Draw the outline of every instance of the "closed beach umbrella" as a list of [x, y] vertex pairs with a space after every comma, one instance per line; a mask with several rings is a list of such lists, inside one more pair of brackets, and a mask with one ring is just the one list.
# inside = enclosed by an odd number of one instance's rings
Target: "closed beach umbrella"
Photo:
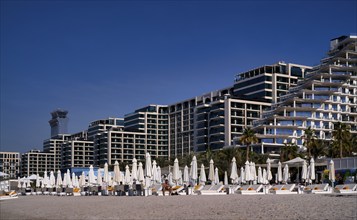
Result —
[[306, 181], [307, 183], [311, 183], [311, 178], [310, 180], [311, 176], [311, 170], [310, 165], [308, 165], [307, 170], [307, 177]]
[[279, 160], [277, 174], [277, 179], [279, 183], [282, 182], [283, 179], [282, 174], [282, 166], [280, 161]]
[[267, 172], [265, 168], [263, 169], [262, 180], [263, 185], [264, 184], [268, 184], [269, 183], [267, 179]]
[[268, 182], [272, 180], [271, 164], [271, 161], [268, 157], [267, 162], [267, 178]]
[[241, 167], [240, 174], [240, 179], [241, 183], [246, 183], [245, 176], [245, 172], [243, 167]]
[[228, 176], [227, 171], [225, 171], [224, 178], [224, 185], [227, 186], [228, 186]]
[[21, 187], [20, 177], [18, 177], [18, 183], [17, 187], [20, 189], [22, 186]]
[[160, 182], [162, 182], [161, 179], [161, 168], [159, 165], [157, 168], [157, 178], [158, 182], [162, 183]]
[[49, 179], [47, 173], [47, 171], [45, 171], [44, 174], [43, 182], [42, 182], [44, 187], [48, 187], [47, 186], [49, 182]]
[[85, 174], [83, 170], [81, 177], [80, 175], [79, 187], [80, 185], [80, 187], [84, 187], [86, 185]]
[[49, 184], [51, 188], [55, 186], [55, 176], [53, 171], [50, 171], [50, 179]]
[[152, 176], [152, 168], [151, 157], [149, 153], [146, 153], [146, 155], [145, 160], [146, 158], [145, 165], [145, 174], [144, 172], [145, 177], [147, 177], [151, 178]]
[[214, 181], [213, 182], [215, 185], [219, 184], [220, 180], [219, 182], [218, 168], [216, 166], [215, 170]]
[[183, 171], [179, 170], [179, 179], [177, 184], [175, 185], [183, 185], [183, 179], [182, 172]]
[[131, 172], [133, 180], [135, 179], [136, 181], [138, 178], [138, 173], [137, 168], [138, 170], [137, 162], [136, 158], [133, 158], [132, 163], [132, 172]]
[[257, 183], [263, 184], [261, 183], [263, 183], [262, 170], [260, 166], [258, 168], [258, 174]]
[[332, 183], [332, 188], [333, 186], [334, 181], [335, 183], [335, 174], [334, 161], [332, 160], [330, 160], [329, 167], [329, 179]]
[[93, 167], [94, 166], [90, 165], [88, 175], [88, 183], [91, 185], [96, 183], [95, 178]]
[[40, 181], [38, 173], [36, 176], [36, 188], [40, 188]]
[[176, 157], [174, 161], [173, 172], [172, 176], [173, 182], [174, 180], [177, 184], [177, 182], [179, 179], [180, 178], [179, 173], [179, 165], [178, 160]]
[[114, 168], [114, 181], [116, 185], [117, 183], [117, 185], [122, 181], [121, 178], [121, 174], [118, 161], [115, 161]]
[[214, 174], [214, 162], [211, 158], [209, 168], [208, 179], [212, 182], [213, 182], [215, 177]]
[[286, 183], [288, 182], [289, 175], [289, 171], [288, 164], [285, 164], [283, 172], [283, 182]]
[[125, 170], [124, 183], [128, 185], [131, 184], [131, 179], [129, 167], [130, 166], [126, 165]]
[[301, 179], [306, 181], [307, 177], [307, 164], [305, 160], [303, 162], [302, 171], [302, 175]]
[[248, 183], [251, 179], [250, 169], [250, 165], [249, 161], [246, 161], [245, 166], [245, 170], [244, 168], [245, 172], [245, 179]]
[[62, 182], [61, 172], [59, 169], [57, 172], [56, 184], [56, 188], [58, 188], [62, 187], [63, 181]]
[[251, 162], [250, 165], [250, 175], [251, 179], [249, 180], [253, 181], [256, 181], [257, 174], [256, 173], [255, 163], [253, 162]]
[[108, 179], [109, 177], [108, 184], [109, 186], [113, 186], [113, 180], [112, 175], [110, 172], [108, 176], [109, 176]]
[[157, 175], [157, 168], [156, 164], [157, 166], [156, 160], [153, 160], [152, 165], [152, 180], [155, 184], [158, 180]]
[[102, 186], [103, 181], [102, 180], [101, 170], [99, 169], [98, 168], [97, 175], [97, 184], [100, 186]]
[[238, 175], [236, 161], [235, 157], [233, 157], [232, 160], [231, 173], [230, 178], [233, 184], [238, 183]]
[[62, 180], [62, 185], [63, 187], [67, 187], [67, 173], [64, 173], [64, 176]]
[[103, 179], [105, 183], [108, 183], [109, 181], [109, 173], [108, 169], [108, 165], [107, 161], [104, 165], [104, 174], [103, 178], [105, 179]]
[[143, 166], [141, 162], [139, 162], [138, 169], [138, 180], [141, 182], [145, 181], [144, 180], [144, 174], [143, 167], [141, 166]]
[[72, 185], [75, 189], [76, 188], [78, 187], [78, 183], [76, 179], [76, 176], [74, 172], [72, 172]]
[[183, 182], [186, 184], [188, 184], [189, 180], [188, 166], [186, 165], [184, 168], [183, 178]]
[[173, 175], [171, 171], [168, 175], [168, 181], [171, 186], [174, 185], [173, 180]]
[[200, 182], [204, 184], [205, 184], [206, 180], [207, 181], [205, 172], [204, 168], [205, 169], [204, 165], [202, 163], [200, 173]]
[[66, 185], [70, 188], [74, 187], [73, 186], [72, 184], [74, 184], [72, 182], [70, 170], [68, 168], [67, 170], [66, 181]]
[[196, 183], [197, 178], [198, 180], [198, 169], [196, 156], [193, 156], [192, 161], [192, 166], [191, 170], [192, 172], [191, 177], [194, 181]]
[[22, 183], [22, 188], [26, 188], [26, 184], [27, 180], [24, 180], [23, 185]]
[[311, 180], [315, 180], [316, 179], [315, 172], [315, 163], [313, 158], [311, 158], [310, 163], [310, 167], [311, 171], [310, 172], [310, 178]]

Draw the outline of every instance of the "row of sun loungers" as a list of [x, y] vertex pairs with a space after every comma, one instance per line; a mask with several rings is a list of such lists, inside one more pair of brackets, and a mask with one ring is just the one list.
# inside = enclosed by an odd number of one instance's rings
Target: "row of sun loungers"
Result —
[[[330, 193], [353, 194], [357, 194], [357, 184], [352, 184], [336, 185], [333, 189], [327, 184], [314, 184], [306, 186], [297, 186], [296, 184], [268, 185], [263, 185], [259, 184], [253, 185], [242, 185], [244, 186], [234, 185], [226, 186], [218, 184], [219, 185], [198, 185], [193, 188], [191, 192], [182, 186], [175, 186], [171, 189], [173, 194], [182, 195], [190, 194], [197, 195], [218, 195], [235, 194], [250, 195], [273, 194], [325, 194]], [[113, 187], [108, 187], [108, 189], [102, 190], [99, 186], [76, 188], [43, 188], [33, 189], [29, 188], [20, 190], [17, 194], [24, 195], [46, 195], [69, 196], [83, 195], [82, 196], [100, 195], [104, 196], [108, 195], [127, 196], [144, 196], [145, 194], [162, 196], [163, 194], [161, 185], [156, 185], [151, 188], [151, 193], [143, 189], [139, 184], [131, 188], [127, 185], [121, 185]], [[164, 194], [169, 195], [168, 190]]]

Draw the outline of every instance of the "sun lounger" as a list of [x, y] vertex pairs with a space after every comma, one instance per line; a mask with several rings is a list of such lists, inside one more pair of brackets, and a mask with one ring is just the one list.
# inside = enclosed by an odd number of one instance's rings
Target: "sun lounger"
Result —
[[65, 188], [57, 188], [56, 192], [57, 190], [57, 195], [60, 196], [66, 196]]
[[217, 185], [211, 185], [211, 186], [208, 190], [204, 189], [201, 189], [198, 194], [201, 195], [224, 195], [228, 194], [223, 191], [224, 185], [219, 184]]
[[31, 188], [26, 188], [25, 191], [25, 195], [27, 196], [32, 195], [33, 189]]
[[339, 193], [345, 194], [345, 193], [349, 194], [347, 193], [357, 194], [357, 184], [345, 184], [343, 185], [336, 185], [334, 189], [334, 192]]
[[329, 189], [329, 184], [325, 183], [327, 184], [315, 184], [308, 186], [304, 187], [303, 192], [303, 193], [308, 194], [312, 193], [314, 194], [318, 194], [331, 193], [331, 191]]
[[48, 188], [42, 188], [42, 194], [45, 195], [49, 195], [49, 193]]
[[283, 185], [280, 185], [274, 186], [270, 189], [270, 193], [275, 194], [297, 194], [297, 191], [295, 191], [295, 184], [287, 184]]
[[238, 194], [249, 195], [264, 194], [263, 190], [261, 189], [263, 189], [263, 185], [261, 184], [259, 184], [254, 185], [249, 185], [247, 188], [247, 185], [243, 187], [239, 188], [238, 188], [237, 192]]
[[66, 196], [73, 196], [74, 195], [73, 192], [73, 188], [69, 188], [69, 187], [65, 189]]

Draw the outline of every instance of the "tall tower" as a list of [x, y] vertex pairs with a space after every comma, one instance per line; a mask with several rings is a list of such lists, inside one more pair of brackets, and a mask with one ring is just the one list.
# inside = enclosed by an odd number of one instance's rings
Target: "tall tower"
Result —
[[51, 127], [51, 137], [57, 136], [59, 134], [67, 134], [68, 132], [67, 126], [68, 122], [68, 116], [67, 118], [68, 111], [59, 109], [55, 110], [56, 111], [51, 112], [52, 118], [49, 122], [49, 123]]

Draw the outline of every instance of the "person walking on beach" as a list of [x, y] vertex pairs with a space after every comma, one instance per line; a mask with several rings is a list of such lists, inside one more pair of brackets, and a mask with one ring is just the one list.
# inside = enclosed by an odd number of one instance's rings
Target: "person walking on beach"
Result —
[[172, 188], [169, 183], [167, 178], [164, 183], [162, 185], [163, 196], [165, 196], [165, 191], [168, 190], [169, 191], [169, 195], [173, 194], [172, 193]]

